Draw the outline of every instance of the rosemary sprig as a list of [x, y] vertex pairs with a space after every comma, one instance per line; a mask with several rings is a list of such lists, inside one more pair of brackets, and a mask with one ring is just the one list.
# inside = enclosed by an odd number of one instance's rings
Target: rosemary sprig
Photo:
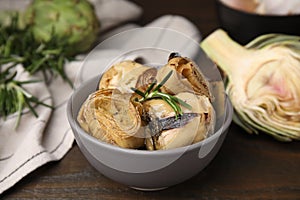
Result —
[[13, 65], [22, 64], [26, 70], [31, 74], [41, 71], [44, 75], [44, 79], [47, 83], [51, 78], [53, 76], [59, 76], [68, 83], [72, 86], [72, 84], [64, 70], [64, 64], [68, 61], [74, 60], [74, 56], [67, 55], [66, 52], [67, 45], [66, 40], [58, 39], [55, 35], [53, 30], [53, 35], [49, 41], [37, 41], [34, 37], [32, 30], [30, 26], [24, 28], [20, 28], [18, 24], [18, 15], [12, 17], [12, 23], [8, 26], [0, 26], [0, 65], [7, 64]]
[[20, 81], [14, 79], [18, 72], [11, 72], [12, 67], [10, 67], [5, 70], [1, 71], [0, 67], [0, 117], [6, 119], [8, 115], [12, 114], [17, 112], [18, 117], [16, 123], [15, 128], [17, 128], [19, 124], [21, 117], [23, 109], [27, 106], [34, 116], [39, 117], [34, 108], [34, 105], [42, 105], [47, 107], [52, 108], [51, 106], [44, 103], [37, 98], [31, 94], [22, 86], [33, 83], [40, 82], [40, 80], [36, 80]]
[[18, 14], [12, 17], [10, 25], [4, 26], [0, 24], [0, 117], [6, 119], [9, 115], [17, 112], [18, 116], [16, 126], [17, 127], [19, 123], [23, 109], [26, 107], [37, 117], [38, 115], [35, 110], [34, 106], [38, 104], [49, 107], [52, 107], [45, 104], [37, 98], [24, 89], [24, 84], [33, 84], [40, 81], [35, 80], [21, 81], [15, 80], [17, 71], [13, 69], [19, 64], [22, 64], [25, 70], [32, 75], [38, 72], [42, 72], [44, 79], [41, 81], [49, 82], [53, 76], [59, 76], [68, 83], [72, 88], [72, 83], [69, 79], [64, 70], [65, 63], [71, 60], [74, 60], [74, 57], [66, 54], [67, 43], [63, 39], [59, 39], [53, 35], [49, 41], [42, 42], [35, 40], [31, 27], [20, 28], [18, 24]]
[[171, 76], [172, 75], [172, 71], [170, 71], [158, 85], [156, 81], [155, 81], [149, 85], [149, 86], [144, 93], [140, 90], [132, 87], [131, 90], [132, 90], [137, 94], [141, 96], [142, 98], [136, 100], [139, 102], [143, 102], [152, 99], [158, 98], [163, 100], [169, 104], [174, 111], [175, 112], [176, 120], [178, 116], [183, 114], [182, 110], [180, 106], [181, 105], [191, 110], [192, 109], [191, 105], [190, 105], [184, 101], [172, 95], [165, 93], [161, 92], [160, 89], [167, 81]]

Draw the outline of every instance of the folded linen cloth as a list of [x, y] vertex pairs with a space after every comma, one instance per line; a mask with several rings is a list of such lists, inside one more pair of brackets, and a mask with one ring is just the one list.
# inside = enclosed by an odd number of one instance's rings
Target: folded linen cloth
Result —
[[[72, 146], [74, 138], [68, 123], [66, 113], [66, 104], [73, 90], [58, 77], [48, 85], [42, 84], [34, 84], [27, 89], [46, 103], [54, 105], [55, 109], [52, 110], [46, 107], [40, 106], [36, 107], [39, 117], [35, 118], [30, 112], [24, 111], [19, 128], [14, 131], [15, 115], [10, 116], [6, 121], [0, 120], [0, 194], [12, 186], [29, 173], [48, 162], [59, 160], [65, 155]], [[125, 22], [135, 18], [141, 14], [141, 9], [137, 6], [124, 0], [91, 0], [95, 5], [100, 21], [107, 18], [107, 22], [102, 22], [103, 29], [114, 27], [121, 22]], [[148, 25], [152, 27], [158, 27], [172, 29], [179, 31], [198, 41], [201, 39], [200, 34], [195, 26], [185, 18], [178, 16], [167, 15], [159, 18]], [[72, 62], [66, 64], [65, 69], [71, 81], [75, 81], [79, 70], [82, 65], [85, 55], [81, 55], [81, 60]], [[128, 24], [121, 27], [118, 27], [100, 37], [101, 40], [122, 31], [138, 27], [136, 24]], [[27, 73], [22, 71], [22, 66], [17, 66], [20, 71], [20, 79], [24, 80], [30, 78]], [[109, 20], [115, 16], [108, 16], [109, 14], [114, 15], [117, 11], [119, 14], [117, 19], [113, 22]], [[124, 17], [120, 17], [119, 6], [122, 6]], [[100, 10], [105, 8], [107, 15]], [[128, 8], [126, 13], [125, 7]]]

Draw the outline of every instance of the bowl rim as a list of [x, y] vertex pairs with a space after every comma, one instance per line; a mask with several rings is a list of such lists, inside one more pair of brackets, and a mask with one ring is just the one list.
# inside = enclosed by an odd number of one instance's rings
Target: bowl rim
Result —
[[226, 8], [234, 12], [238, 12], [236, 13], [246, 15], [251, 17], [271, 19], [271, 18], [284, 19], [292, 19], [296, 17], [300, 17], [300, 14], [286, 15], [267, 14], [261, 14], [253, 12], [245, 11], [246, 10], [237, 9], [225, 3], [221, 0], [215, 0], [217, 4], [218, 4], [225, 7]]
[[225, 93], [225, 119], [222, 126], [213, 134], [207, 138], [203, 140], [193, 144], [181, 147], [171, 149], [161, 150], [149, 151], [151, 150], [130, 149], [124, 148], [101, 141], [96, 138], [92, 136], [82, 129], [77, 121], [76, 117], [73, 116], [72, 107], [73, 99], [76, 94], [80, 91], [88, 84], [93, 81], [94, 77], [79, 86], [73, 93], [69, 99], [67, 103], [67, 115], [69, 123], [73, 130], [77, 130], [78, 136], [74, 134], [76, 141], [79, 135], [83, 136], [86, 139], [95, 144], [100, 145], [104, 148], [114, 151], [124, 152], [123, 153], [152, 156], [159, 155], [166, 155], [182, 153], [186, 151], [190, 151], [199, 147], [200, 147], [206, 143], [209, 143], [214, 140], [219, 138], [229, 127], [232, 121], [233, 113], [233, 107], [229, 98]]

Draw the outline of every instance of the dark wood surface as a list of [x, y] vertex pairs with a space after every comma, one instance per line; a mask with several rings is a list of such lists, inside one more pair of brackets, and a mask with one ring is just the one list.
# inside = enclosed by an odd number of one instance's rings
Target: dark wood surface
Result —
[[[0, 196], [0, 199], [137, 199], [141, 200], [152, 199], [270, 199], [300, 199], [300, 142], [284, 143], [278, 142], [266, 135], [248, 135], [243, 130], [232, 123], [229, 133], [220, 151], [216, 157], [207, 168], [191, 179], [183, 183], [161, 191], [151, 192], [143, 192], [134, 190], [110, 180], [99, 173], [88, 163], [81, 153], [76, 144], [64, 158], [60, 161], [47, 164], [25, 177], [13, 187]], [[214, 0], [133, 0], [138, 4], [143, 7], [144, 13], [142, 17], [137, 23], [142, 25], [147, 23], [164, 14], [176, 14], [184, 16], [196, 24], [204, 37], [218, 27], [218, 24]]]

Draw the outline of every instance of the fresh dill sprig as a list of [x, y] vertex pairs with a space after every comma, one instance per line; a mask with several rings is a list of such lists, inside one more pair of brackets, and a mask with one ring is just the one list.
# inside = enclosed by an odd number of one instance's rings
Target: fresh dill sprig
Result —
[[175, 113], [176, 118], [180, 115], [184, 114], [180, 106], [181, 105], [191, 110], [192, 109], [191, 105], [190, 105], [184, 101], [174, 96], [167, 93], [161, 92], [160, 89], [167, 81], [171, 76], [172, 75], [172, 71], [170, 71], [158, 85], [156, 81], [155, 81], [149, 85], [149, 86], [144, 93], [140, 90], [132, 87], [131, 90], [132, 90], [137, 94], [141, 96], [141, 98], [139, 99], [135, 99], [139, 102], [143, 102], [152, 99], [158, 98], [163, 100], [169, 104], [174, 111]]

